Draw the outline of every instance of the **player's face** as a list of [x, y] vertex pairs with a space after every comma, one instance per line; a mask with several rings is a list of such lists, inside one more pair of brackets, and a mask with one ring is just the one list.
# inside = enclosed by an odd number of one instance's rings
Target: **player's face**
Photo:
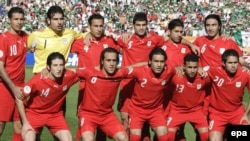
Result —
[[65, 68], [64, 65], [65, 65], [62, 59], [55, 58], [57, 59], [52, 60], [52, 62], [50, 66], [48, 66], [49, 73], [51, 78], [54, 79], [60, 79], [62, 76]]
[[112, 52], [107, 52], [104, 54], [104, 58], [102, 62], [104, 74], [105, 73], [108, 75], [113, 75], [115, 72], [117, 68], [116, 68], [118, 63], [117, 56], [117, 54]]
[[12, 16], [13, 17], [9, 19], [10, 28], [10, 32], [14, 33], [18, 33], [22, 30], [24, 23], [24, 15], [20, 13], [13, 13]]
[[99, 38], [103, 36], [104, 30], [104, 24], [102, 19], [94, 19], [91, 21], [91, 25], [89, 25], [90, 29], [90, 31], [91, 35], [95, 38]]
[[58, 33], [59, 32], [61, 32], [64, 28], [64, 18], [62, 14], [60, 13], [56, 13], [50, 18], [52, 19], [47, 19], [47, 21], [49, 25], [49, 27], [53, 30]]
[[223, 65], [228, 73], [231, 74], [235, 74], [237, 70], [238, 64], [239, 62], [237, 57], [235, 56], [228, 56], [226, 61]]
[[183, 27], [179, 26], [176, 26], [174, 29], [170, 30], [170, 32], [169, 37], [172, 42], [176, 43], [180, 43], [182, 39], [183, 31]]
[[157, 74], [161, 74], [164, 69], [165, 65], [165, 60], [164, 56], [159, 54], [156, 54], [152, 56], [152, 60], [149, 61], [149, 64], [154, 74], [159, 75]]
[[134, 25], [134, 31], [137, 36], [141, 37], [146, 35], [147, 22], [145, 21], [136, 21]]
[[187, 61], [189, 62], [185, 62], [184, 67], [184, 71], [186, 76], [190, 78], [192, 78], [196, 76], [198, 69], [198, 62]]
[[205, 24], [205, 26], [206, 32], [209, 37], [215, 38], [219, 36], [219, 29], [220, 29], [218, 21], [215, 19], [208, 19]]

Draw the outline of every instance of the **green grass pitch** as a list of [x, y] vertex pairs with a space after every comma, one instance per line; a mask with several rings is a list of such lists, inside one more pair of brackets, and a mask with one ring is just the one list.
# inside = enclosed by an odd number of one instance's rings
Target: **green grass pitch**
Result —
[[[67, 104], [66, 119], [70, 127], [73, 139], [74, 141], [75, 139], [76, 132], [77, 126], [76, 107], [76, 106], [78, 94], [78, 83], [71, 87], [71, 88], [67, 96]], [[1, 141], [11, 141], [11, 139], [13, 131], [12, 123], [7, 123], [3, 134], [0, 140]], [[185, 127], [185, 136], [186, 134], [187, 141], [194, 141], [195, 139], [194, 131], [190, 124], [188, 123]], [[51, 135], [47, 129], [45, 127], [45, 129], [42, 134], [41, 139], [41, 141], [53, 141], [53, 139]], [[32, 67], [26, 67], [26, 82], [33, 75], [32, 71]], [[247, 94], [247, 90], [245, 91], [244, 100], [244, 104], [246, 104], [248, 99], [249, 99], [249, 95]], [[119, 117], [119, 114], [116, 110], [116, 112]], [[110, 139], [106, 140], [109, 141], [113, 141]], [[116, 109], [115, 107], [117, 106], [114, 106], [114, 109]], [[116, 103], [114, 104], [116, 105]]]

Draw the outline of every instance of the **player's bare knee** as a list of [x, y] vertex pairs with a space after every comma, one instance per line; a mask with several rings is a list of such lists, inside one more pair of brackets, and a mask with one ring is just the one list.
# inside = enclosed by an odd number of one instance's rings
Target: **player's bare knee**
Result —
[[124, 132], [120, 132], [118, 133], [114, 136], [114, 140], [117, 141], [128, 141], [128, 137], [126, 133]]

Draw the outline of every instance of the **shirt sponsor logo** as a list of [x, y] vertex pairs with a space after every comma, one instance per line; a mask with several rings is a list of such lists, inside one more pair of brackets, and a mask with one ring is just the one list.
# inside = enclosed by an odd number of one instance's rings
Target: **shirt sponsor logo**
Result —
[[223, 54], [225, 50], [225, 48], [220, 48], [219, 50], [220, 54]]
[[236, 87], [241, 87], [241, 82], [236, 82]]

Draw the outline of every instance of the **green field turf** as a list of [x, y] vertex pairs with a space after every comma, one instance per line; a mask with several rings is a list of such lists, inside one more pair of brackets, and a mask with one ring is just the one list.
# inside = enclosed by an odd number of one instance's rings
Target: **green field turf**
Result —
[[[76, 109], [77, 98], [78, 92], [78, 84], [75, 84], [70, 90], [67, 96], [67, 104], [66, 119], [69, 124], [73, 138], [74, 141], [75, 139], [76, 130], [77, 126]], [[13, 132], [12, 123], [8, 123], [6, 126], [5, 130], [0, 140], [1, 141], [11, 141], [12, 134]], [[185, 129], [185, 133], [187, 140], [188, 141], [195, 141], [195, 137], [194, 132], [190, 124], [186, 124]], [[53, 139], [47, 129], [45, 129], [42, 134], [41, 139], [41, 141], [53, 141]], [[33, 74], [32, 73], [32, 67], [26, 67], [26, 77], [27, 81]], [[244, 104], [246, 104], [246, 102], [249, 98], [249, 95], [247, 95], [247, 91], [245, 91], [244, 100]], [[114, 109], [116, 109], [116, 103], [114, 106]], [[116, 112], [119, 117], [119, 114], [116, 110]], [[111, 141], [111, 139], [106, 140], [109, 141]]]

